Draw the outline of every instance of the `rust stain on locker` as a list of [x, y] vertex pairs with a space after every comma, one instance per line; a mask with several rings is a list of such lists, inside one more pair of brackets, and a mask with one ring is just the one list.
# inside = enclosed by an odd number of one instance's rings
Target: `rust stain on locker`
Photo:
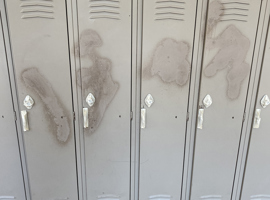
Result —
[[175, 83], [180, 86], [184, 86], [188, 82], [190, 73], [190, 64], [187, 57], [190, 49], [187, 43], [181, 41], [179, 42], [175, 40], [170, 38], [166, 38], [159, 42], [154, 51], [153, 56], [151, 60], [151, 64], [146, 67], [143, 72], [143, 79], [150, 79], [151, 77], [156, 75], [159, 76], [162, 81], [166, 83]]
[[[113, 80], [111, 73], [112, 63], [110, 59], [100, 56], [96, 49], [98, 47], [102, 46], [103, 42], [100, 36], [96, 31], [89, 29], [82, 31], [80, 38], [79, 52], [80, 58], [85, 58], [89, 60], [90, 66], [87, 68], [83, 68], [77, 72], [77, 77], [81, 77], [81, 79], [78, 78], [78, 85], [82, 87], [82, 89], [84, 100], [84, 106], [89, 108], [88, 116], [89, 120], [89, 128], [85, 128], [91, 133], [94, 133], [99, 126], [102, 120], [107, 108], [117, 92], [119, 88], [119, 84]], [[90, 107], [86, 104], [85, 99], [89, 92], [93, 94], [96, 100], [94, 106]]]
[[34, 68], [29, 68], [23, 71], [22, 74], [22, 79], [27, 88], [31, 89], [30, 90], [35, 92], [40, 98], [44, 105], [46, 110], [49, 115], [50, 119], [53, 123], [50, 123], [50, 126], [52, 126], [54, 131], [56, 134], [58, 141], [62, 142], [66, 142], [67, 141], [70, 134], [70, 127], [68, 122], [69, 120], [67, 116], [63, 106], [61, 105], [60, 101], [55, 94], [51, 85], [45, 78], [45, 77], [41, 75], [37, 68], [32, 67]]
[[228, 84], [227, 91], [227, 96], [231, 99], [235, 99], [239, 96], [242, 82], [248, 75], [250, 71], [250, 66], [245, 60], [250, 46], [250, 42], [248, 38], [242, 34], [238, 28], [234, 25], [230, 25], [222, 32], [216, 37], [212, 39], [212, 33], [214, 28], [220, 20], [220, 16], [224, 13], [223, 7], [220, 1], [213, 1], [209, 7], [209, 16], [208, 21], [207, 28], [206, 49], [210, 50], [218, 48], [219, 50], [218, 52], [211, 61], [204, 69], [204, 75], [207, 77], [212, 77], [219, 71], [228, 68], [227, 79]]

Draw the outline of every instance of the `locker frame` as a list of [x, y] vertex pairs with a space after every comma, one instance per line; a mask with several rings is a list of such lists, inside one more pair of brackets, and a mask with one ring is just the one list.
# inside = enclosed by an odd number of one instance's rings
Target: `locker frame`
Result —
[[[193, 111], [190, 118], [191, 122], [188, 128], [187, 136], [190, 137], [190, 141], [186, 143], [187, 148], [186, 151], [187, 151], [186, 155], [184, 177], [183, 181], [187, 183], [182, 185], [187, 187], [182, 191], [182, 200], [189, 200], [191, 195], [192, 178], [193, 168], [194, 155], [196, 143], [197, 126], [197, 116], [199, 108], [195, 105], [198, 105], [200, 89], [201, 69], [201, 62], [203, 58], [203, 54], [204, 42], [205, 41], [204, 36], [200, 34], [199, 44], [201, 41], [199, 52], [200, 61], [198, 61], [197, 74], [195, 81], [196, 88], [193, 92], [193, 101], [198, 101], [189, 108]], [[252, 96], [250, 92], [250, 88], [254, 83], [254, 72], [257, 67], [254, 63], [257, 58], [258, 50], [258, 41], [265, 42], [260, 38], [258, 33], [260, 33], [259, 28], [263, 29], [262, 28], [262, 22], [269, 9], [269, 3], [267, 4], [268, 0], [261, 0], [261, 9], [265, 6], [265, 10], [260, 12], [257, 28], [256, 38], [254, 47], [254, 51], [252, 61], [252, 69], [250, 73], [249, 79], [248, 90], [245, 105], [246, 103], [245, 109], [243, 115], [243, 119], [241, 135], [240, 141], [241, 145], [238, 148], [238, 158], [240, 154], [242, 149], [243, 135], [243, 127], [247, 126], [249, 120], [244, 120], [246, 114], [245, 113], [249, 112], [251, 107], [252, 103], [250, 99]], [[235, 191], [237, 188], [236, 180], [238, 180], [240, 175], [237, 173], [243, 173], [243, 170], [239, 171], [237, 163], [241, 161], [237, 160], [235, 167], [235, 171], [234, 182], [232, 189], [232, 195], [231, 199], [235, 200], [240, 198], [235, 197]], [[202, 18], [203, 18], [207, 15], [208, 5], [209, 0], [205, 0], [202, 6], [204, 7], [202, 13]], [[207, 21], [202, 19], [199, 19], [202, 20], [201, 25], [201, 34], [204, 33], [206, 28], [205, 26]]]
[[2, 33], [3, 39], [6, 59], [7, 65], [8, 78], [10, 90], [10, 97], [12, 101], [12, 106], [14, 118], [14, 124], [16, 132], [16, 136], [18, 145], [19, 157], [20, 161], [19, 161], [21, 169], [24, 192], [24, 196], [25, 200], [27, 199], [26, 185], [26, 181], [24, 176], [24, 172], [22, 168], [23, 167], [23, 163], [20, 146], [19, 141], [19, 130], [17, 124], [17, 118], [15, 109], [16, 106], [15, 101], [13, 97], [12, 84], [12, 80], [10, 76], [9, 62], [10, 48], [9, 42], [7, 38], [6, 34], [8, 34], [7, 30], [6, 15], [4, 3], [2, 0], [0, 2], [0, 11], [1, 29], [4, 32]]
[[[16, 121], [20, 152], [21, 156], [22, 168], [25, 185], [26, 200], [30, 200], [32, 199], [31, 195], [31, 191], [28, 172], [27, 165], [26, 153], [25, 151], [23, 133], [20, 112], [18, 100], [17, 85], [15, 77], [15, 73], [14, 66], [13, 62], [12, 49], [10, 41], [9, 26], [6, 7], [6, 0], [0, 0], [0, 7], [4, 14], [3, 19], [3, 26], [5, 43], [6, 43], [8, 65], [10, 74], [10, 78], [12, 94], [13, 99], [16, 118]], [[74, 118], [73, 116], [73, 126], [74, 136], [76, 163], [75, 162], [76, 167], [78, 200], [80, 199], [81, 193], [80, 176], [77, 174], [81, 173], [80, 166], [80, 158], [81, 160], [80, 154], [77, 153], [79, 148], [79, 133], [77, 130], [78, 126], [75, 124], [78, 123], [76, 119], [76, 109], [75, 105], [76, 99], [76, 94], [72, 87], [76, 79], [73, 78], [72, 70], [74, 66], [72, 62], [72, 58], [71, 54], [72, 50], [70, 47], [71, 41], [72, 41], [69, 34], [69, 31], [72, 30], [72, 24], [69, 20], [73, 14], [70, 12], [71, 6], [70, 0], [64, 0], [65, 2], [67, 30], [67, 37], [69, 44], [68, 43], [69, 49], [68, 48], [69, 55], [70, 71], [71, 79], [71, 83], [70, 88], [71, 86], [72, 101], [73, 105], [72, 106]]]
[[15, 74], [13, 64], [12, 50], [10, 42], [9, 28], [6, 9], [6, 5], [5, 0], [1, 0], [0, 3], [0, 7], [2, 14], [3, 31], [4, 37], [4, 41], [6, 45], [7, 63], [8, 64], [9, 76], [11, 88], [12, 96], [14, 107], [14, 112], [16, 119], [15, 123], [16, 123], [17, 134], [18, 136], [18, 141], [22, 166], [22, 170], [24, 182], [26, 199], [29, 200], [31, 199], [30, 192], [30, 187], [29, 183], [27, 166], [26, 159], [26, 155], [24, 146], [24, 142], [22, 126], [20, 118], [21, 118], [20, 113], [18, 99], [17, 89], [15, 78]]
[[[182, 173], [182, 187], [180, 191], [181, 192], [180, 196], [182, 200], [189, 200], [192, 171], [193, 155], [194, 145], [193, 141], [195, 136], [197, 120], [197, 108], [193, 105], [197, 105], [199, 96], [199, 90], [201, 67], [201, 63], [203, 52], [203, 48], [205, 27], [206, 21], [204, 20], [206, 12], [206, 7], [208, 0], [197, 0], [197, 4], [195, 22], [194, 33], [193, 54], [191, 62], [192, 66], [189, 85], [189, 102], [187, 112], [186, 130], [185, 145], [183, 165], [184, 165]], [[140, 108], [141, 96], [141, 79], [142, 57], [142, 35], [143, 13], [143, 4], [144, 0], [135, 0], [138, 1], [138, 6], [137, 10], [138, 14], [137, 39], [137, 74], [138, 72], [137, 82], [136, 99], [138, 103], [135, 112], [137, 112], [136, 134], [136, 138], [137, 160], [136, 159], [137, 164], [136, 168], [137, 174], [135, 185], [136, 190], [135, 196], [135, 200], [139, 200], [139, 192], [140, 156], [140, 123], [140, 114], [141, 106]]]
[[[141, 87], [137, 84], [140, 79], [140, 66], [137, 65], [137, 52], [138, 50], [136, 41], [138, 36], [137, 33], [139, 28], [137, 16], [138, 16], [138, 0], [131, 0], [131, 42], [132, 42], [131, 49], [131, 60], [130, 65], [132, 73], [131, 80], [131, 100], [130, 109], [131, 123], [130, 132], [130, 173], [129, 177], [130, 181], [129, 200], [134, 200], [138, 198], [136, 197], [138, 188], [136, 183], [138, 182], [138, 154], [139, 150], [138, 145], [138, 130], [140, 119], [140, 113], [137, 112], [137, 107], [136, 103], [137, 99], [136, 92], [139, 87], [139, 91]], [[75, 106], [74, 110], [75, 118], [76, 142], [77, 146], [76, 151], [77, 151], [78, 173], [78, 183], [80, 200], [87, 200], [86, 173], [86, 168], [84, 139], [84, 135], [82, 105], [82, 93], [81, 89], [76, 87], [76, 72], [80, 67], [80, 61], [74, 57], [74, 48], [70, 48], [72, 83], [73, 87], [74, 101]], [[69, 39], [71, 46], [79, 43], [78, 13], [77, 6], [77, 0], [67, 0], [67, 7], [68, 23], [71, 25], [68, 25]]]
[[260, 79], [260, 74], [261, 76], [264, 55], [267, 38], [268, 29], [270, 25], [269, 23], [270, 21], [269, 14], [270, 16], [270, 4], [269, 0], [263, 0], [261, 8], [262, 8], [261, 15], [258, 24], [257, 35], [254, 53], [254, 58], [252, 64], [253, 66], [250, 78], [252, 80], [249, 85], [247, 98], [246, 103], [246, 118], [243, 124], [242, 129], [242, 135], [241, 140], [239, 146], [238, 155], [238, 159], [236, 165], [234, 184], [232, 194], [232, 200], [236, 200], [241, 199], [241, 194], [244, 181], [245, 172], [248, 155], [249, 147], [253, 126], [254, 115], [256, 108], [257, 97], [259, 89]]

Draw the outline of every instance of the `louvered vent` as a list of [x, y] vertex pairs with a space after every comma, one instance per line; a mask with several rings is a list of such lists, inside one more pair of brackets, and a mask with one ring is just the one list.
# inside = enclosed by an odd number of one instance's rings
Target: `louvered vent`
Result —
[[184, 0], [158, 0], [156, 1], [155, 14], [155, 20], [158, 21], [169, 20], [184, 21], [185, 2]]
[[25, 19], [41, 18], [50, 19], [54, 19], [54, 7], [53, 0], [21, 0], [21, 2], [20, 7], [22, 8], [21, 13], [22, 13], [22, 17], [20, 18]]
[[89, 10], [90, 15], [89, 19], [107, 19], [116, 20], [120, 20], [120, 0], [89, 0], [90, 4], [90, 12]]
[[250, 4], [246, 1], [240, 1], [228, 2], [224, 1], [222, 2], [223, 8], [223, 13], [221, 16], [220, 22], [221, 21], [232, 21], [247, 22], [247, 20], [249, 12], [249, 8]]

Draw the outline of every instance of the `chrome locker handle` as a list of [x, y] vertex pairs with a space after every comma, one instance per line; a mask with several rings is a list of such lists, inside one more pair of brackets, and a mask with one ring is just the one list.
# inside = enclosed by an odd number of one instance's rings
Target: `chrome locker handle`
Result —
[[198, 129], [202, 129], [203, 127], [203, 121], [204, 109], [208, 108], [212, 105], [213, 101], [211, 96], [208, 93], [204, 98], [202, 102], [203, 102], [203, 105], [201, 105], [198, 113], [198, 118], [197, 127]]
[[84, 124], [84, 128], [85, 128], [89, 127], [88, 120], [89, 122], [88, 117], [88, 108], [83, 108], [83, 112]]
[[23, 126], [23, 130], [24, 132], [29, 130], [29, 126], [27, 112], [26, 110], [22, 110], [21, 113], [22, 120]]
[[141, 127], [143, 130], [146, 126], [146, 118], [145, 120], [146, 116], [146, 109], [142, 108], [144, 109], [141, 109]]
[[203, 121], [204, 109], [199, 109], [198, 116], [198, 120], [197, 127], [198, 129], [202, 129], [203, 127]]
[[254, 119], [253, 128], [254, 128], [258, 129], [260, 127], [261, 117], [260, 119], [261, 109], [256, 109]]

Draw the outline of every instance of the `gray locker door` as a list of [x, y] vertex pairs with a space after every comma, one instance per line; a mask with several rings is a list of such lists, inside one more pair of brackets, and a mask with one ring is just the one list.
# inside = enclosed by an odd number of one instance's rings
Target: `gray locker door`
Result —
[[[145, 0], [143, 14], [143, 32], [142, 55], [142, 75], [141, 98], [142, 117], [141, 122], [140, 151], [140, 172], [139, 199], [143, 200], [152, 199], [166, 200], [173, 199], [180, 199], [182, 180], [183, 161], [184, 153], [187, 111], [188, 107], [189, 83], [191, 68], [191, 64], [193, 49], [193, 44], [195, 25], [196, 8], [197, 0], [179, 1]], [[145, 125], [143, 122], [145, 112]]]
[[[261, 1], [255, 0], [236, 1], [234, 0], [210, 0], [208, 7], [208, 15], [207, 28], [205, 38], [205, 46], [202, 67], [201, 83], [199, 104], [198, 121], [198, 127], [196, 135], [195, 155], [194, 162], [191, 196], [191, 200], [204, 199], [213, 199], [217, 200], [226, 199], [230, 199], [234, 179], [234, 175], [243, 118], [248, 85], [256, 33]], [[209, 94], [211, 98], [204, 98]]]
[[0, 199], [11, 198], [24, 200], [25, 198], [24, 185], [21, 166], [20, 155], [19, 151], [17, 133], [15, 123], [13, 104], [11, 94], [9, 78], [8, 69], [5, 50], [5, 46], [3, 38], [2, 23], [1, 12], [0, 14], [0, 98], [1, 96], [0, 105], [0, 137], [1, 135], [0, 145]]
[[[72, 97], [71, 88], [68, 37], [67, 39], [66, 0], [40, 1], [14, 0], [8, 1], [6, 3], [15, 73], [15, 80], [17, 84], [20, 110], [27, 112], [28, 119], [29, 131], [24, 132], [24, 138], [28, 172], [32, 199], [35, 200], [78, 199], [74, 137]], [[26, 101], [28, 109], [24, 105], [24, 99], [28, 95], [35, 101], [33, 106], [30, 110], [31, 101]], [[23, 129], [28, 129], [25, 125]]]
[[79, 54], [77, 56], [81, 64], [81, 69], [77, 72], [81, 77], [81, 82], [78, 78], [78, 85], [82, 87], [82, 106], [84, 109], [85, 119], [84, 130], [85, 162], [86, 174], [87, 194], [88, 200], [102, 199], [106, 200], [129, 199], [130, 175], [130, 123], [131, 101], [131, 10], [132, 0], [81, 0], [77, 1], [78, 13], [79, 37]]
[[257, 96], [256, 111], [260, 112], [260, 115], [254, 119], [257, 123], [253, 124], [253, 131], [252, 129], [250, 144], [244, 180], [241, 199], [246, 200], [259, 200], [261, 199], [266, 200], [270, 200], [270, 177], [269, 173], [270, 165], [270, 151], [269, 147], [270, 143], [270, 136], [269, 132], [270, 128], [270, 106], [265, 106], [264, 102], [268, 102], [266, 95], [270, 98], [270, 90], [269, 86], [270, 82], [269, 78], [270, 70], [270, 57], [268, 56], [270, 52], [270, 32], [268, 32], [268, 37], [266, 45], [264, 54], [265, 54], [261, 73], [261, 77], [258, 95]]

